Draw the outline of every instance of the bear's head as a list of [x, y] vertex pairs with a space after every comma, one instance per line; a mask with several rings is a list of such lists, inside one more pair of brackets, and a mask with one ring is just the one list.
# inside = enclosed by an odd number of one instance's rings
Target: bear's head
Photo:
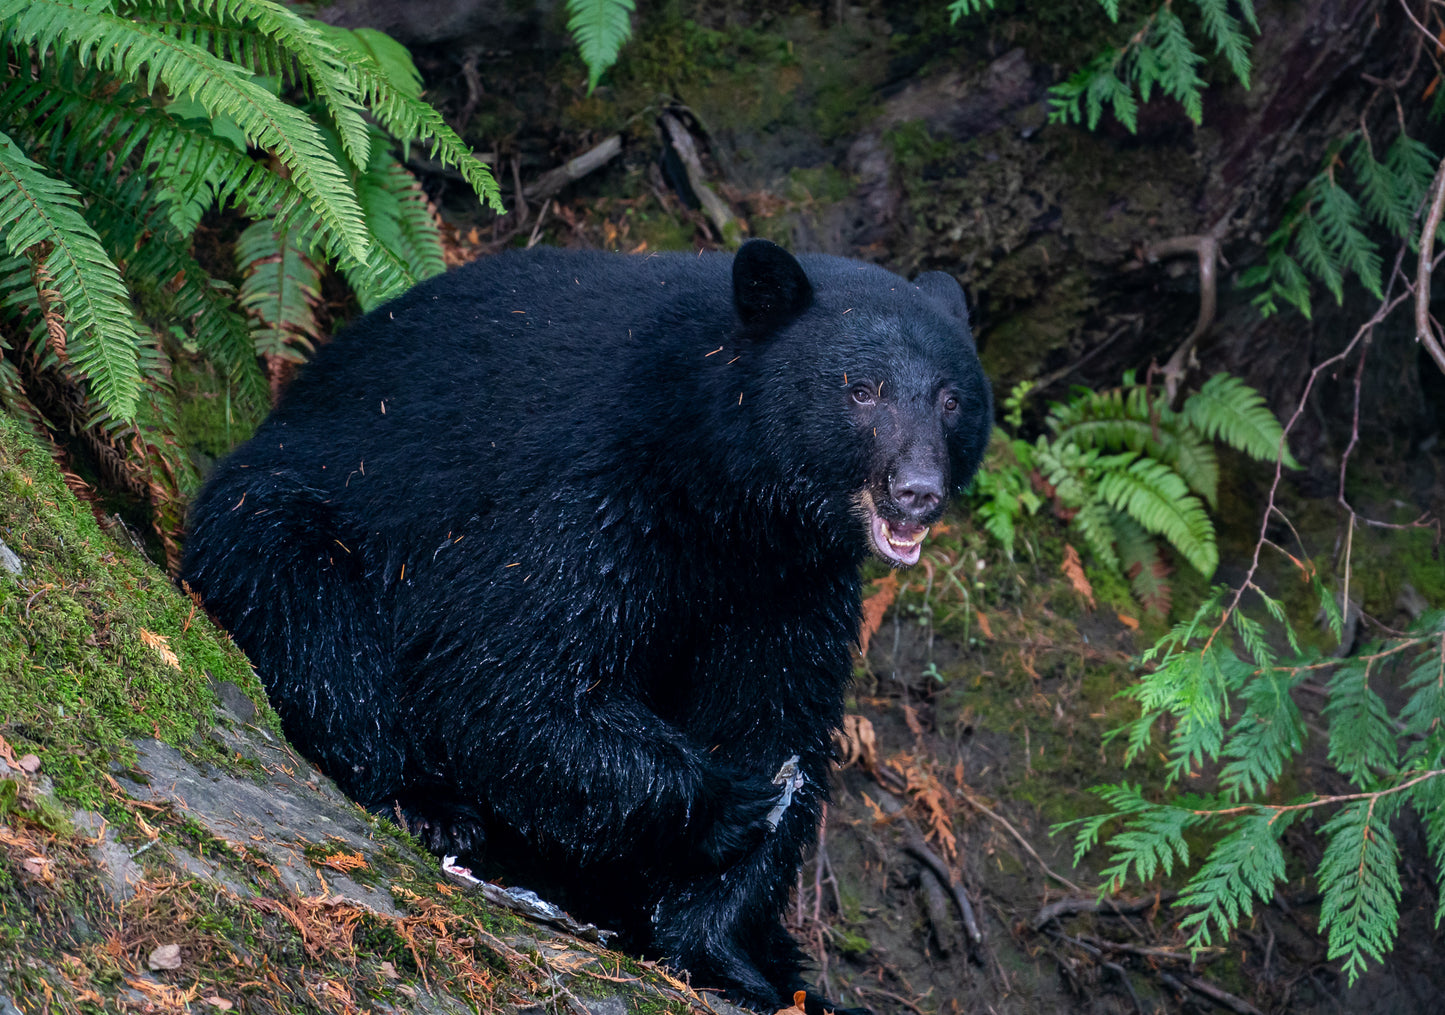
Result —
[[733, 263], [733, 301], [745, 338], [756, 351], [765, 437], [796, 498], [834, 539], [874, 552], [896, 567], [918, 562], [922, 541], [951, 496], [971, 481], [987, 446], [993, 425], [992, 394], [977, 357], [962, 289], [952, 276], [934, 271], [909, 282], [872, 264], [832, 257], [805, 255], [801, 261], [771, 242], [755, 240], [742, 245]]

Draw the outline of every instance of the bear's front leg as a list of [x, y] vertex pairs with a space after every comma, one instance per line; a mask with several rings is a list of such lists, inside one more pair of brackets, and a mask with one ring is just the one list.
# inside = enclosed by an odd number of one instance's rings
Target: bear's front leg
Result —
[[[791, 795], [783, 791], [774, 806], [787, 802], [777, 815], [776, 828], [770, 827], [757, 847], [720, 872], [673, 880], [657, 886], [658, 900], [653, 911], [653, 949], [679, 968], [688, 969], [695, 987], [725, 987], [729, 1000], [769, 1013], [791, 1004], [796, 990], [808, 990], [802, 975], [802, 954], [779, 921], [796, 879], [805, 850], [815, 839], [823, 799], [828, 760], [814, 755], [795, 764], [801, 780], [794, 780]], [[810, 1015], [823, 1015], [825, 1010], [849, 1013], [809, 990], [805, 1010]], [[790, 765], [787, 759], [775, 767], [784, 780]]]

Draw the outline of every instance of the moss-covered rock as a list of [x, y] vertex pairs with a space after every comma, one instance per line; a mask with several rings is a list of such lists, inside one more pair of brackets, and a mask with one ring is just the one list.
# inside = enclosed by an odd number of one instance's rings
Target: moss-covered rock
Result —
[[555, 1005], [566, 1011], [727, 1011], [730, 1006], [701, 998], [665, 971], [528, 920], [487, 898], [507, 899], [502, 890], [449, 876], [404, 833], [349, 801], [285, 744], [249, 663], [197, 605], [141, 554], [113, 539], [69, 490], [43, 448], [10, 419], [0, 415], [0, 708], [0, 1010], [206, 1012], [505, 1011]]

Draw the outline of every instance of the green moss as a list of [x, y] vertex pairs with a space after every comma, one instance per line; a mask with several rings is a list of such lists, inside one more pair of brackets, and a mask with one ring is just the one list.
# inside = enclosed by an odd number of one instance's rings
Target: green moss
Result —
[[129, 759], [128, 738], [153, 736], [177, 747], [188, 745], [212, 718], [211, 678], [231, 681], [262, 703], [265, 697], [244, 656], [148, 560], [102, 533], [89, 509], [79, 503], [61, 481], [42, 448], [10, 418], [0, 416], [0, 537], [24, 561], [21, 575], [0, 570], [0, 732], [18, 751], [35, 751], [63, 797], [96, 807], [103, 797], [98, 777], [113, 761]]

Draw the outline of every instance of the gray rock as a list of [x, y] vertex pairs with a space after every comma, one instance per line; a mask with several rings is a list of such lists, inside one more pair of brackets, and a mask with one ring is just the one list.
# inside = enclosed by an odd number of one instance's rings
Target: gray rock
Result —
[[23, 568], [22, 560], [0, 539], [0, 567], [15, 575], [21, 575]]

